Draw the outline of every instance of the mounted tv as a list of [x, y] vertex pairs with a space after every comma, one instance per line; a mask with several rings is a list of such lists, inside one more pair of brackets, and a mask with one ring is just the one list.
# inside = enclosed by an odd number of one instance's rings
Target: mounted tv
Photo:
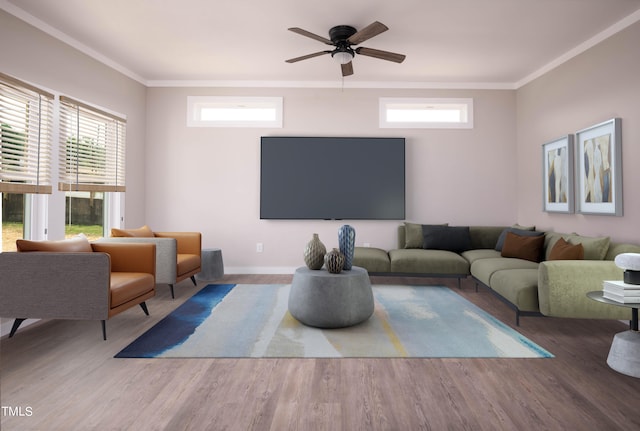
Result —
[[405, 138], [307, 137], [280, 137], [270, 136], [261, 138], [260, 211], [260, 219], [322, 219], [403, 220], [405, 216]]

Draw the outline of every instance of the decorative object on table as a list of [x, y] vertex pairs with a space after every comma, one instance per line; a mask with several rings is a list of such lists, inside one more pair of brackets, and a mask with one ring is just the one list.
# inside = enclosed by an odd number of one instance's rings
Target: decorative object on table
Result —
[[333, 274], [337, 274], [341, 272], [344, 266], [345, 261], [345, 257], [338, 248], [334, 248], [324, 255], [324, 263], [326, 268], [328, 272]]
[[624, 282], [630, 284], [636, 285], [640, 285], [640, 253], [621, 253], [615, 257], [614, 262], [619, 268], [624, 269]]
[[317, 233], [314, 233], [312, 238], [307, 244], [304, 250], [304, 260], [306, 265], [309, 269], [318, 270], [322, 268], [324, 262], [324, 258], [326, 253], [326, 249], [325, 245], [321, 242]]
[[573, 135], [568, 135], [543, 145], [543, 210], [547, 212], [574, 213], [574, 188], [573, 184], [574, 176], [574, 154]]
[[613, 215], [618, 216], [623, 216], [622, 193], [622, 169], [621, 118], [615, 118], [580, 131], [576, 133], [576, 160], [577, 212], [585, 214]]
[[604, 298], [621, 303], [636, 303], [640, 304], [640, 285], [636, 284], [631, 284], [618, 280], [605, 280], [603, 283], [603, 291], [602, 293]]
[[352, 267], [352, 263], [354, 255], [355, 245], [355, 230], [352, 226], [348, 225], [344, 225], [340, 227], [338, 233], [339, 249], [341, 253], [345, 256], [344, 270], [350, 270]]

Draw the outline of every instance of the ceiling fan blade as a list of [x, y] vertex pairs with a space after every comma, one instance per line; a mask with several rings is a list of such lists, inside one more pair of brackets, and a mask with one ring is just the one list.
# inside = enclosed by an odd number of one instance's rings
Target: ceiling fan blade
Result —
[[341, 65], [342, 75], [343, 77], [353, 75], [353, 66], [352, 62], [348, 62], [350, 63], [343, 64]]
[[356, 45], [365, 41], [383, 32], [388, 30], [388, 27], [381, 23], [377, 21], [373, 23], [358, 31], [347, 39], [348, 42], [353, 45]]
[[329, 45], [333, 45], [332, 41], [324, 37], [315, 34], [305, 30], [297, 27], [292, 27], [294, 28], [289, 28], [288, 30], [301, 35], [311, 38]]
[[311, 58], [331, 53], [331, 51], [321, 51], [319, 52], [318, 52], [302, 56], [286, 60], [287, 63], [293, 63]]
[[402, 63], [406, 57], [405, 55], [386, 51], [374, 49], [364, 47], [360, 47], [354, 51], [358, 54], [363, 55], [394, 62], [398, 63]]

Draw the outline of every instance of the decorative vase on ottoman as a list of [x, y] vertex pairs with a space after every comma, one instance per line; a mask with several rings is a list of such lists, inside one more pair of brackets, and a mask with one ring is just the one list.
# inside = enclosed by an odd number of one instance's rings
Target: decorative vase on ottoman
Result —
[[341, 272], [343, 268], [345, 261], [345, 256], [337, 248], [333, 248], [332, 251], [328, 252], [324, 257], [324, 263], [328, 272], [333, 274], [337, 274]]
[[324, 257], [326, 253], [326, 249], [325, 245], [321, 242], [317, 233], [314, 233], [312, 238], [306, 246], [304, 250], [304, 261], [308, 268], [314, 270], [318, 270], [322, 268], [324, 261]]
[[349, 270], [352, 268], [352, 264], [354, 255], [355, 241], [355, 230], [352, 226], [348, 225], [344, 225], [339, 228], [338, 235], [339, 247], [340, 251], [345, 257], [344, 270]]

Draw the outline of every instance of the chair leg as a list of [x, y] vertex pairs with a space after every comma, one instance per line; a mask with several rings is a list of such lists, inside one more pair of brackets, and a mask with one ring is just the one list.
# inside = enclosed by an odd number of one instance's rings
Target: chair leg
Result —
[[22, 322], [26, 320], [26, 318], [16, 318], [12, 326], [9, 336], [9, 338], [13, 337], [15, 333], [21, 324]]
[[148, 308], [147, 307], [145, 302], [141, 302], [143, 303], [140, 303], [140, 306], [146, 315], [149, 316]]
[[172, 299], [175, 299], [174, 292], [174, 286], [173, 284], [169, 284], [171, 295]]
[[190, 278], [194, 285], [195, 286], [197, 286], [197, 283], [194, 275], [193, 274]]
[[106, 320], [101, 320], [102, 330], [103, 336], [103, 340], [107, 341], [106, 340]]

